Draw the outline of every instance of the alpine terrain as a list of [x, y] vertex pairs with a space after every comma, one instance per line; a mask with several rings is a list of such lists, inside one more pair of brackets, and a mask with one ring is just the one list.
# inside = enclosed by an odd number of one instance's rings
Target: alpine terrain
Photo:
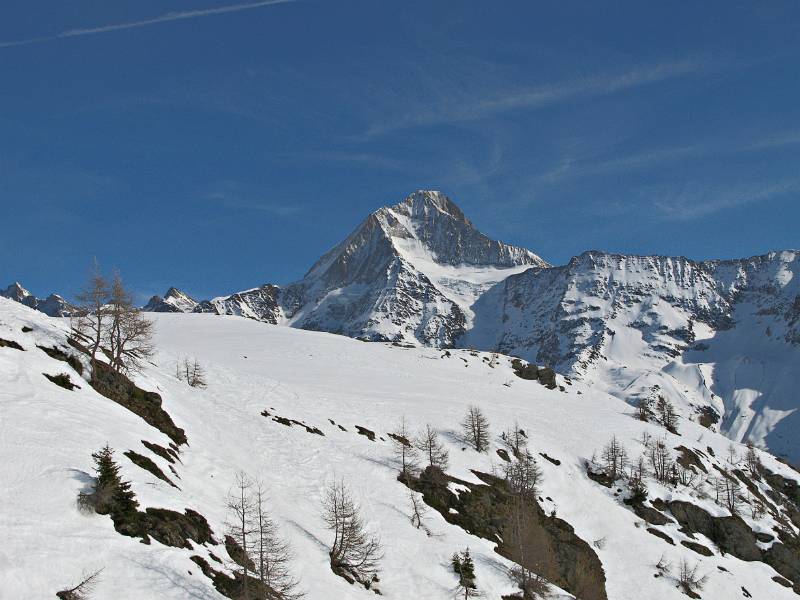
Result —
[[285, 285], [271, 284], [208, 300], [197, 300], [173, 287], [137, 310], [117, 277], [109, 284], [97, 273], [77, 309], [56, 295], [41, 301], [15, 283], [0, 301], [0, 598], [331, 599], [386, 598], [530, 600], [545, 597], [588, 600], [795, 598], [800, 594], [800, 474], [791, 464], [799, 462], [800, 252], [787, 250], [747, 259], [695, 261], [680, 257], [629, 256], [590, 251], [556, 267], [528, 250], [490, 239], [478, 231], [453, 201], [438, 191], [418, 191], [398, 204], [380, 208], [312, 266], [301, 280]]
[[684, 416], [704, 422], [737, 441], [753, 443], [796, 462], [800, 460], [800, 398], [796, 392], [800, 378], [800, 252], [786, 251], [739, 260], [693, 261], [682, 257], [628, 256], [589, 251], [560, 266], [551, 266], [533, 252], [489, 239], [477, 230], [450, 198], [436, 191], [418, 191], [399, 204], [374, 211], [356, 230], [313, 265], [301, 281], [282, 287], [273, 284], [198, 303], [172, 287], [162, 301], [154, 297], [144, 309], [240, 315], [269, 323], [341, 334], [370, 341], [389, 341], [445, 348], [473, 348], [521, 357], [600, 388], [634, 405], [642, 397], [666, 396]]

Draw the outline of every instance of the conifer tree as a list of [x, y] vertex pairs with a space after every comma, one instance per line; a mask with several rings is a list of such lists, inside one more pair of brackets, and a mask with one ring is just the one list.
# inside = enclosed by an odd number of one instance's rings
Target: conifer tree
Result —
[[90, 501], [97, 513], [118, 516], [133, 513], [138, 509], [138, 502], [135, 498], [135, 493], [131, 490], [130, 483], [121, 479], [120, 474], [120, 469], [113, 457], [113, 451], [108, 444], [92, 455], [95, 463], [96, 479], [94, 492], [90, 496]]
[[455, 552], [452, 558], [452, 564], [454, 572], [458, 575], [459, 579], [458, 584], [458, 593], [466, 600], [474, 597], [478, 595], [474, 563], [468, 547], [462, 553]]

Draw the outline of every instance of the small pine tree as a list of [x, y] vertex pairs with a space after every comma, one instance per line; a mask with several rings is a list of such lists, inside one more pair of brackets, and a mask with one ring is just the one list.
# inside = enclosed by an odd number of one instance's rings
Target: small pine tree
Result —
[[677, 425], [678, 417], [673, 404], [662, 396], [659, 396], [656, 404], [656, 408], [659, 416], [659, 420], [662, 426], [670, 432], [674, 434], [678, 434]]
[[130, 488], [130, 482], [122, 481], [120, 474], [120, 468], [114, 459], [113, 451], [107, 443], [103, 448], [92, 454], [95, 464], [96, 478], [94, 491], [90, 496], [91, 502], [96, 512], [102, 514], [122, 515], [131, 513], [136, 511], [138, 506], [134, 493]]
[[630, 501], [635, 504], [640, 504], [646, 501], [649, 492], [646, 483], [646, 469], [644, 456], [638, 459], [636, 464], [631, 467], [628, 479], [628, 488]]
[[477, 589], [474, 563], [468, 547], [462, 553], [455, 552], [451, 561], [454, 572], [459, 576], [458, 585], [459, 594], [463, 594], [463, 598], [468, 599], [477, 596]]
[[652, 400], [647, 397], [639, 397], [636, 408], [637, 410], [636, 415], [639, 420], [645, 422], [649, 421], [653, 414], [652, 405]]

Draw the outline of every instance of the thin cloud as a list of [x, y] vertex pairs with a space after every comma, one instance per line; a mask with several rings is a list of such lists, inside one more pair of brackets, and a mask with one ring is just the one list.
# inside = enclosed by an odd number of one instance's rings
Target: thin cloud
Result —
[[21, 40], [5, 42], [0, 42], [0, 48], [20, 46], [43, 43], [56, 40], [69, 38], [148, 26], [156, 24], [180, 20], [190, 19], [255, 9], [277, 4], [289, 3], [295, 0], [265, 0], [263, 1], [224, 6], [215, 8], [165, 13], [156, 17], [134, 21], [110, 24], [87, 28], [70, 29], [51, 36], [43, 36]]
[[693, 186], [676, 192], [672, 192], [654, 200], [652, 204], [662, 217], [669, 220], [684, 221], [708, 216], [723, 211], [751, 204], [765, 202], [790, 194], [797, 194], [800, 190], [800, 183], [796, 181], [784, 181], [772, 185], [760, 186], [751, 185], [737, 189], [724, 188], [720, 189], [699, 189]]
[[478, 120], [516, 109], [535, 109], [577, 98], [602, 96], [699, 72], [706, 68], [704, 62], [685, 60], [637, 68], [623, 73], [591, 77], [520, 89], [511, 89], [483, 98], [452, 97], [436, 106], [406, 114], [394, 120], [388, 120], [372, 126], [367, 133], [368, 137], [411, 127]]
[[663, 147], [638, 153], [609, 158], [584, 158], [578, 159], [568, 156], [561, 159], [555, 167], [537, 177], [541, 182], [552, 183], [626, 171], [639, 170], [688, 159], [718, 158], [724, 156], [766, 151], [800, 145], [800, 131], [790, 131], [773, 134], [750, 142], [731, 140], [718, 140], [712, 143], [680, 146]]

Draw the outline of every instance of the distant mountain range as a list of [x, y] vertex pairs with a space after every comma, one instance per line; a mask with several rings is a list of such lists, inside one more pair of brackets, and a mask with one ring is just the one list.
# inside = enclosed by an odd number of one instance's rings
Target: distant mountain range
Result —
[[7, 287], [5, 290], [0, 290], [0, 296], [14, 300], [32, 308], [54, 317], [69, 316], [76, 308], [68, 302], [62, 297], [56, 294], [52, 294], [44, 299], [39, 299], [33, 295], [19, 283], [15, 282]]
[[[591, 251], [574, 258], [565, 266], [552, 266], [532, 251], [495, 241], [480, 233], [449, 198], [437, 191], [417, 191], [398, 204], [377, 209], [344, 240], [316, 262], [301, 280], [283, 287], [272, 284], [199, 302], [175, 288], [151, 299], [143, 310], [158, 312], [201, 312], [243, 316], [268, 323], [340, 334], [360, 339], [440, 347], [469, 347], [515, 355], [591, 383], [634, 404], [639, 397], [665, 395], [690, 419], [703, 419], [737, 441], [749, 440], [800, 461], [800, 393], [800, 252], [788, 250], [740, 260], [696, 261], [681, 257], [630, 256]], [[60, 296], [37, 300], [17, 284], [2, 293], [49, 314], [67, 314], [71, 308]]]

